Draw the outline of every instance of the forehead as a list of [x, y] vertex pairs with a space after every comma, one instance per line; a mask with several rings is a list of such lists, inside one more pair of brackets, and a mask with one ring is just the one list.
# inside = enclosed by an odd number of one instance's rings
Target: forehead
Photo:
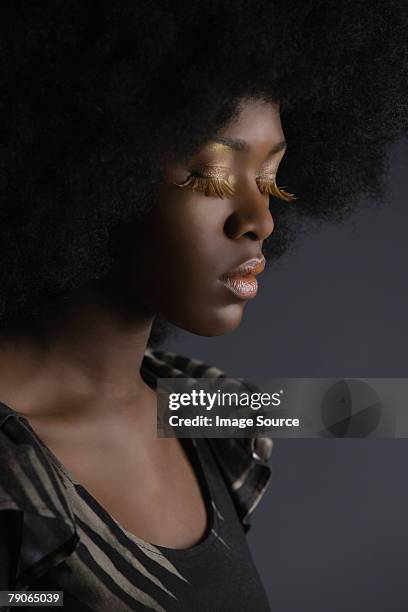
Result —
[[284, 140], [284, 136], [280, 116], [279, 104], [255, 99], [245, 99], [240, 102], [236, 115], [232, 121], [220, 132], [220, 136], [245, 140], [251, 148], [264, 147], [269, 147]]

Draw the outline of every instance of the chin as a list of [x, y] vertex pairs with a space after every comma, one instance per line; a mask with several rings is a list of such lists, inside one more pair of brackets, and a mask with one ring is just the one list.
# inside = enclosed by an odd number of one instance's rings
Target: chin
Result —
[[202, 313], [190, 321], [182, 321], [174, 322], [177, 326], [189, 332], [197, 335], [209, 337], [222, 335], [230, 333], [239, 327], [243, 317], [244, 303], [239, 304], [230, 304], [208, 314]]

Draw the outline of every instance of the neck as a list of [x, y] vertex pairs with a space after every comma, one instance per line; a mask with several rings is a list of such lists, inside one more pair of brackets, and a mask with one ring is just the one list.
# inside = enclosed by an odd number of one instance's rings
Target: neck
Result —
[[96, 412], [100, 415], [112, 410], [112, 406], [129, 405], [142, 400], [153, 393], [141, 377], [140, 370], [154, 318], [152, 314], [140, 305], [129, 312], [128, 301], [119, 299], [116, 292], [101, 284], [75, 291], [64, 302], [64, 306], [50, 325], [47, 335], [47, 341], [40, 344], [28, 339], [14, 344], [10, 343], [0, 346], [0, 400], [25, 416], [62, 416], [66, 413], [72, 417], [77, 406], [82, 417], [86, 414], [93, 418]]

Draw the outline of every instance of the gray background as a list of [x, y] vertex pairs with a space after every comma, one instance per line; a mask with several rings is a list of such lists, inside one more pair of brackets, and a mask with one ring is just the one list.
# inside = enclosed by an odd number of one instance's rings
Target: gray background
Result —
[[[347, 225], [328, 225], [302, 239], [278, 267], [273, 267], [260, 277], [258, 297], [246, 305], [244, 319], [239, 329], [223, 337], [205, 338], [181, 331], [161, 347], [179, 352], [225, 369], [230, 376], [255, 377], [407, 377], [408, 290], [407, 285], [408, 239], [408, 142], [404, 140], [393, 147], [387, 196], [381, 208], [363, 209], [356, 213]], [[388, 612], [408, 610], [408, 496], [406, 470], [408, 462], [408, 439], [275, 440], [271, 461], [273, 476], [269, 489], [254, 514], [248, 538], [254, 559], [264, 583], [274, 612], [314, 611], [319, 612]]]

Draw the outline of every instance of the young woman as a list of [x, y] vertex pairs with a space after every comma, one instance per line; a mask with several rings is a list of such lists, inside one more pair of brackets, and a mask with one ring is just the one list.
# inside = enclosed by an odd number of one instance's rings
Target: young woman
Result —
[[364, 197], [382, 195], [388, 148], [407, 126], [406, 16], [403, 2], [292, 2], [284, 1], [171, 3], [166, 1], [114, 2], [59, 0], [53, 3], [2, 4], [2, 112], [4, 137], [1, 152], [0, 271], [0, 586], [2, 590], [63, 591], [66, 610], [269, 610], [269, 605], [245, 541], [250, 516], [269, 482], [269, 439], [196, 439], [158, 438], [156, 431], [156, 382], [158, 377], [226, 377], [223, 372], [198, 360], [158, 350], [172, 324], [205, 337], [230, 333], [239, 326], [247, 301], [257, 294], [256, 276], [272, 257], [277, 258], [309, 218], [342, 220]]

